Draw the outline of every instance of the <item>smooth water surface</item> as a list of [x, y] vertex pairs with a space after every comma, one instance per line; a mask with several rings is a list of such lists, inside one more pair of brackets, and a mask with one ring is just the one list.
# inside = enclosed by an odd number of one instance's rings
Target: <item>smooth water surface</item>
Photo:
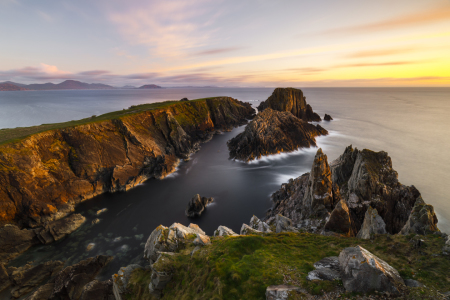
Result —
[[[14, 261], [15, 266], [31, 260], [69, 259], [68, 263], [73, 263], [87, 257], [100, 254], [115, 255], [115, 260], [102, 272], [105, 278], [118, 271], [119, 267], [129, 264], [133, 259], [137, 261], [142, 257], [143, 245], [154, 228], [161, 224], [168, 226], [175, 222], [187, 225], [192, 222], [197, 224], [210, 235], [220, 225], [225, 225], [238, 232], [243, 222], [248, 223], [253, 214], [261, 218], [271, 205], [269, 195], [279, 188], [281, 184], [310, 170], [316, 149], [306, 149], [290, 154], [275, 155], [250, 164], [229, 160], [226, 142], [245, 128], [241, 127], [232, 131], [217, 135], [209, 142], [203, 145], [200, 151], [192, 155], [190, 161], [181, 163], [177, 172], [162, 180], [150, 180], [127, 192], [101, 195], [78, 206], [77, 211], [88, 217], [88, 222], [78, 231], [59, 243], [34, 248]], [[450, 89], [422, 88], [303, 88], [308, 103], [322, 116], [329, 112], [335, 121], [320, 123], [330, 132], [330, 136], [318, 138], [318, 143], [330, 160], [337, 158], [350, 143], [355, 147], [388, 152], [403, 184], [416, 186], [422, 194], [425, 201], [435, 206], [441, 230], [450, 232], [450, 207], [446, 189], [450, 180], [449, 135]], [[7, 127], [31, 125], [81, 118], [124, 108], [131, 105], [185, 97], [191, 99], [222, 95], [249, 102], [256, 106], [270, 95], [273, 89], [172, 89], [150, 90], [26, 92], [0, 92], [0, 126]], [[184, 216], [184, 210], [191, 197], [196, 193], [216, 199], [200, 218], [191, 220]], [[91, 225], [96, 210], [107, 207], [107, 212], [100, 215], [100, 223]], [[95, 243], [94, 248], [87, 253], [86, 248], [89, 243]]]

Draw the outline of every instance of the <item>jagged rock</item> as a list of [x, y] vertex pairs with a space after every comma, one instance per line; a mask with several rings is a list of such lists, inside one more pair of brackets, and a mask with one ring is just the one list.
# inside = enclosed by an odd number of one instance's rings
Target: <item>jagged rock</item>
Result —
[[295, 286], [283, 285], [273, 285], [266, 288], [266, 300], [286, 300], [290, 299], [289, 297], [296, 294], [297, 292], [301, 291], [301, 288]]
[[122, 267], [118, 272], [119, 273], [112, 275], [112, 279], [114, 294], [116, 294], [116, 298], [122, 294], [127, 292], [127, 288], [128, 284], [131, 274], [135, 269], [139, 269], [143, 267], [137, 264], [131, 264], [126, 267]]
[[122, 300], [116, 298], [113, 292], [113, 282], [111, 279], [106, 281], [102, 281], [94, 280], [85, 285], [81, 294], [80, 300]]
[[405, 279], [404, 282], [406, 286], [411, 287], [423, 287], [424, 285], [418, 281], [411, 279]]
[[148, 239], [145, 245], [144, 258], [148, 259], [150, 262], [154, 262], [158, 257], [158, 252], [174, 252], [184, 245], [188, 240], [193, 240], [199, 235], [205, 233], [200, 230], [195, 228], [195, 226], [189, 227], [184, 226], [178, 223], [174, 223], [168, 228], [161, 225], [156, 228], [151, 234]]
[[0, 264], [0, 292], [2, 291], [11, 285], [11, 284], [8, 273], [6, 269], [3, 264]]
[[313, 264], [316, 269], [309, 272], [307, 276], [307, 280], [326, 280], [330, 281], [335, 280], [341, 280], [340, 276], [339, 259], [338, 257], [327, 257]]
[[345, 201], [341, 199], [335, 207], [331, 214], [329, 219], [324, 227], [325, 230], [343, 234], [346, 236], [354, 236], [354, 232], [352, 227], [351, 214], [347, 205]]
[[375, 291], [382, 292], [386, 292], [394, 294], [398, 294], [405, 286], [403, 279], [399, 275], [398, 271], [382, 260], [360, 246], [356, 246], [343, 249], [339, 256], [339, 261], [341, 272], [342, 281], [346, 290], [350, 292], [362, 292], [366, 293]]
[[14, 225], [8, 224], [0, 228], [0, 262], [6, 262], [13, 258], [17, 256], [28, 249], [32, 246], [40, 243], [38, 239], [36, 238], [36, 234], [34, 230], [24, 229], [21, 230], [20, 228]]
[[210, 238], [206, 235], [201, 234], [197, 234], [197, 237], [194, 239], [193, 244], [197, 246], [203, 246], [211, 244]]
[[276, 232], [276, 233], [285, 232], [283, 231], [295, 232], [299, 232], [293, 227], [293, 223], [292, 220], [279, 214], [275, 216]]
[[201, 234], [206, 235], [206, 233], [196, 224], [190, 223], [188, 227], [197, 232]]
[[158, 298], [162, 297], [162, 292], [164, 288], [171, 280], [173, 276], [173, 272], [171, 268], [171, 262], [173, 261], [173, 257], [176, 253], [161, 252], [154, 264], [151, 265], [152, 272], [151, 277], [151, 281], [149, 285], [149, 289], [150, 293]]
[[77, 229], [85, 222], [86, 218], [80, 214], [74, 214], [65, 218], [54, 221], [45, 226], [41, 230], [37, 232], [37, 237], [41, 242], [43, 244], [47, 244], [58, 240], [62, 238], [71, 233]]
[[230, 158], [241, 160], [247, 162], [261, 157], [267, 155], [294, 151], [300, 148], [316, 147], [316, 142], [315, 137], [329, 134], [326, 130], [319, 125], [315, 126], [307, 122], [297, 118], [292, 114], [288, 112], [281, 112], [268, 108], [256, 116], [246, 127], [244, 131], [227, 142], [230, 153]]
[[240, 231], [240, 235], [245, 235], [258, 234], [262, 233], [262, 232], [253, 228], [246, 224], [243, 224]]
[[417, 199], [406, 223], [400, 232], [400, 234], [405, 234], [403, 235], [414, 233], [423, 235], [438, 231], [437, 224], [438, 220], [434, 212], [434, 209], [432, 205], [427, 205], [423, 200], [420, 195]]
[[202, 197], [201, 198], [199, 194], [196, 194], [189, 202], [187, 206], [185, 211], [185, 215], [189, 217], [199, 217], [203, 212], [208, 204], [213, 202], [213, 198]]
[[26, 300], [49, 300], [53, 292], [54, 284], [55, 283], [48, 283], [46, 284], [39, 287], [39, 288], [26, 298]]
[[319, 115], [313, 112], [312, 107], [306, 103], [306, 99], [303, 95], [303, 93], [300, 89], [290, 88], [276, 88], [272, 94], [267, 100], [262, 102], [257, 108], [261, 112], [268, 108], [278, 111], [282, 111], [291, 112], [294, 116], [307, 122], [314, 121], [322, 121]]
[[214, 236], [239, 236], [234, 231], [227, 227], [222, 225], [218, 227], [218, 229], [214, 231]]
[[344, 183], [348, 181], [348, 180], [352, 174], [354, 165], [359, 151], [358, 149], [353, 149], [352, 144], [345, 149], [343, 154], [337, 159], [330, 163], [330, 165], [332, 172], [332, 182], [340, 187]]
[[360, 230], [357, 235], [357, 238], [364, 239], [369, 239], [375, 234], [386, 234], [386, 226], [383, 220], [378, 214], [377, 210], [372, 208], [370, 205], [365, 214], [365, 216], [363, 224]]
[[334, 119], [330, 116], [331, 115], [326, 114], [325, 113], [324, 120], [326, 121], [330, 121]]
[[262, 221], [254, 215], [253, 215], [250, 221], [250, 222], [249, 226], [252, 228], [261, 232], [272, 232], [269, 225], [266, 223]]
[[11, 295], [15, 298], [18, 298], [30, 292], [45, 280], [49, 278], [58, 272], [63, 268], [64, 263], [60, 261], [49, 261], [24, 270], [20, 268], [14, 271], [10, 276], [12, 283]]

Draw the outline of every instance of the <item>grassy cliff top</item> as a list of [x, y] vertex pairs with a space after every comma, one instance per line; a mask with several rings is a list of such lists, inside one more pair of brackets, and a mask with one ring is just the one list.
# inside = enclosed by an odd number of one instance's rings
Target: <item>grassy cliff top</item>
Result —
[[51, 130], [59, 129], [98, 122], [120, 118], [129, 115], [141, 113], [147, 111], [169, 107], [169, 106], [202, 101], [213, 98], [219, 98], [217, 97], [213, 97], [209, 98], [205, 98], [192, 100], [183, 102], [177, 101], [168, 101], [152, 103], [148, 104], [134, 105], [125, 110], [115, 111], [101, 115], [82, 119], [59, 123], [45, 124], [35, 126], [0, 129], [0, 145], [2, 145], [18, 141], [31, 135]]
[[[342, 288], [342, 281], [306, 281], [307, 273], [314, 269], [313, 264], [326, 256], [339, 256], [340, 251], [347, 247], [362, 246], [397, 269], [402, 277], [417, 280], [427, 286], [423, 288], [408, 288], [408, 294], [401, 299], [437, 299], [437, 291], [446, 292], [450, 289], [448, 285], [450, 281], [450, 259], [441, 254], [445, 239], [436, 235], [421, 236], [425, 241], [425, 246], [415, 250], [410, 241], [415, 235], [378, 235], [372, 240], [317, 235], [306, 233], [272, 233], [264, 236], [254, 235], [221, 238], [212, 236], [212, 245], [204, 246], [191, 257], [189, 254], [194, 246], [190, 245], [169, 260], [165, 260], [164, 268], [173, 272], [174, 276], [165, 288], [163, 299], [213, 299], [220, 300], [247, 299], [265, 299], [266, 286], [284, 284], [300, 286], [310, 294], [316, 295]], [[134, 299], [149, 300], [155, 298], [149, 294], [148, 285], [150, 281], [151, 270], [138, 269], [133, 271], [129, 285], [130, 292], [124, 299]], [[359, 293], [343, 293], [341, 299], [356, 299]], [[311, 299], [306, 296], [297, 295], [293, 299]]]

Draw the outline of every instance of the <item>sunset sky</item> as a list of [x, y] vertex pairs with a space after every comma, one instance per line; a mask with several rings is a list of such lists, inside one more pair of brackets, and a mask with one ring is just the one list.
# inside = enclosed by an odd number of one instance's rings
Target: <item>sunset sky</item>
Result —
[[189, 1], [113, 0], [38, 0], [0, 0], [0, 81], [8, 80], [24, 83], [60, 82], [69, 78], [91, 83], [96, 82], [120, 86], [127, 85], [158, 84], [165, 86], [205, 85], [255, 87], [291, 86], [302, 87], [325, 86], [450, 86], [450, 0], [415, 0], [339, 1], [332, 0], [304, 1], [275, 1], [193, 0]]

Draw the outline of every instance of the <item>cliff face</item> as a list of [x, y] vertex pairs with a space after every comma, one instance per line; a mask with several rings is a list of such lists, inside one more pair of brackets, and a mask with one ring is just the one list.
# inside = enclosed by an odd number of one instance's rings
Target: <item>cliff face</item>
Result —
[[313, 121], [322, 121], [319, 115], [313, 112], [312, 107], [306, 103], [306, 99], [303, 95], [303, 93], [300, 89], [290, 88], [276, 88], [272, 94], [267, 100], [263, 102], [258, 106], [258, 110], [262, 111], [267, 108], [270, 108], [274, 110], [291, 112], [296, 117], [308, 122]]
[[75, 204], [105, 192], [111, 192], [128, 189], [149, 178], [163, 178], [174, 170], [180, 159], [186, 158], [191, 152], [198, 150], [199, 143], [208, 140], [216, 130], [227, 130], [244, 123], [255, 114], [250, 105], [228, 97], [222, 97], [196, 101], [182, 102], [163, 108], [126, 116], [116, 119], [39, 133], [14, 143], [0, 146], [0, 224], [14, 223], [24, 227], [35, 227], [52, 220], [60, 218], [73, 210]]
[[259, 158], [264, 155], [276, 154], [282, 152], [288, 152], [296, 150], [299, 148], [308, 148], [316, 145], [315, 137], [329, 133], [319, 125], [315, 126], [294, 116], [292, 113], [284, 111], [278, 111], [268, 108], [261, 112], [246, 126], [245, 131], [229, 141], [228, 142], [228, 147], [230, 151], [230, 157], [248, 162], [248, 161]]
[[[368, 209], [375, 208], [385, 224], [385, 231], [394, 234], [399, 233], [407, 222], [409, 218], [417, 199], [421, 199], [419, 191], [413, 186], [406, 186], [398, 182], [398, 174], [392, 167], [392, 161], [386, 152], [375, 152], [365, 149], [361, 151], [349, 146], [340, 157], [329, 165], [325, 162], [326, 158], [319, 149], [313, 164], [312, 171], [288, 182], [272, 195], [273, 207], [267, 214], [267, 218], [274, 218], [278, 213], [288, 217], [301, 226], [307, 226], [314, 231], [325, 229], [351, 236], [356, 235], [361, 228]], [[428, 231], [437, 231], [437, 219], [431, 206], [418, 218], [422, 224], [427, 224]], [[339, 224], [345, 219], [348, 225], [344, 231]], [[425, 227], [419, 224], [415, 227]]]

